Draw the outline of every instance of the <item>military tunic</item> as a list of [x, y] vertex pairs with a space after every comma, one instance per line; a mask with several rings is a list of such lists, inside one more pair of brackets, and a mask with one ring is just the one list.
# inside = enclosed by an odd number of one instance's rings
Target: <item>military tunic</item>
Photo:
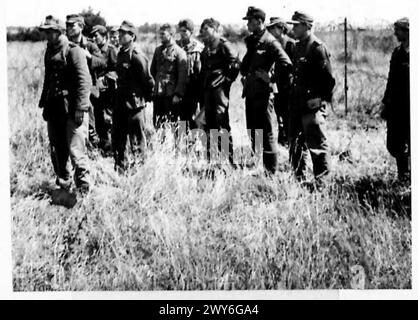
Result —
[[[276, 83], [277, 87], [277, 91], [274, 98], [274, 105], [278, 122], [278, 142], [281, 144], [286, 144], [288, 141], [289, 114], [289, 97], [290, 83], [286, 80], [284, 84], [278, 81]], [[284, 35], [283, 39], [280, 43], [288, 56], [292, 60], [293, 53], [295, 46], [296, 41], [286, 35]], [[278, 71], [275, 72], [277, 75]]]
[[332, 73], [329, 54], [324, 44], [313, 35], [309, 35], [306, 39], [297, 41], [293, 56], [294, 70], [294, 78], [290, 93], [289, 127], [290, 153], [290, 160], [297, 177], [303, 179], [305, 175], [306, 164], [309, 150], [313, 164], [313, 170], [315, 177], [319, 179], [328, 174], [330, 169], [328, 145], [324, 129], [325, 119], [326, 113], [325, 112], [326, 102], [330, 102], [332, 98], [332, 93], [335, 83]]
[[201, 100], [199, 93], [199, 76], [201, 69], [201, 53], [204, 47], [202, 43], [192, 38], [188, 44], [183, 43], [181, 40], [176, 43], [186, 52], [187, 56], [187, 70], [188, 82], [186, 86], [185, 93], [181, 104], [179, 108], [180, 114], [180, 120], [187, 122], [187, 128], [195, 127], [193, 120], [193, 116], [196, 113], [199, 100]]
[[117, 58], [117, 92], [116, 103], [112, 119], [112, 144], [115, 161], [115, 167], [126, 168], [125, 153], [128, 134], [133, 154], [145, 152], [146, 144], [144, 110], [147, 102], [151, 101], [151, 96], [154, 84], [149, 68], [149, 62], [145, 55], [132, 44], [129, 47], [120, 49]]
[[401, 176], [409, 171], [410, 143], [410, 82], [409, 59], [409, 52], [401, 45], [394, 50], [391, 58], [387, 84], [384, 96], [383, 101], [385, 107], [382, 116], [387, 120], [387, 148], [390, 154], [397, 159], [398, 173]]
[[117, 55], [118, 51], [115, 46], [106, 42], [101, 46], [99, 48], [106, 61], [106, 68], [102, 69], [97, 72], [97, 86], [99, 90], [99, 97], [90, 97], [94, 108], [95, 127], [100, 140], [99, 148], [100, 146], [104, 152], [110, 151], [111, 147], [110, 137], [111, 129], [111, 121], [112, 111], [115, 103], [116, 91], [116, 83], [117, 77], [116, 73]]
[[[83, 49], [88, 50], [92, 57], [88, 62], [89, 69], [92, 80], [91, 96], [90, 97], [92, 101], [94, 98], [98, 98], [100, 93], [97, 80], [99, 72], [103, 72], [106, 68], [106, 60], [105, 58], [96, 44], [89, 40], [85, 36], [81, 36], [80, 41], [75, 43]], [[92, 145], [95, 146], [99, 143], [98, 138], [96, 130], [95, 123], [94, 108], [91, 100], [91, 106], [89, 112], [89, 140]]]
[[[262, 143], [263, 157], [263, 161], [266, 169], [270, 172], [274, 173], [277, 169], [277, 159], [278, 145], [273, 131], [274, 121], [274, 112], [272, 82], [270, 75], [275, 68], [277, 75], [273, 79], [277, 78], [283, 85], [291, 80], [292, 64], [290, 59], [281, 46], [281, 45], [266, 29], [259, 33], [250, 35], [246, 38], [247, 52], [243, 59], [241, 67], [241, 73], [245, 78], [244, 82], [243, 95], [246, 99], [246, 113], [247, 129], [250, 129], [252, 149], [255, 152], [261, 149], [261, 145], [256, 144]], [[260, 140], [261, 129], [262, 131], [262, 142]]]
[[[71, 44], [65, 36], [61, 34], [58, 43], [54, 44], [48, 43], [44, 59], [45, 67], [44, 83], [39, 106], [44, 109], [43, 116], [47, 122], [51, 151], [52, 162], [57, 179], [57, 184], [66, 188], [70, 185], [70, 159], [75, 170], [74, 177], [77, 188], [89, 188], [88, 173], [89, 174], [86, 151], [86, 144], [88, 125], [89, 98], [91, 86], [91, 80], [85, 55], [79, 47]], [[79, 125], [74, 122], [75, 110], [84, 111], [83, 123]]]
[[[205, 113], [208, 148], [208, 160], [215, 159], [215, 155], [219, 150], [222, 155], [228, 155], [229, 161], [233, 163], [233, 144], [232, 137], [230, 133], [229, 108], [229, 97], [231, 84], [236, 78], [239, 72], [239, 67], [240, 63], [237, 54], [229, 42], [225, 38], [221, 38], [214, 48], [205, 47], [201, 56], [202, 67], [200, 79], [203, 92], [203, 102]], [[224, 141], [228, 140], [228, 147], [224, 146], [222, 139], [216, 143], [215, 138], [211, 132], [212, 128], [225, 137]], [[218, 144], [218, 150], [214, 149]], [[229, 139], [225, 139], [226, 135]], [[213, 140], [213, 146], [211, 145]]]
[[188, 82], [187, 57], [185, 51], [182, 49], [172, 40], [169, 44], [158, 46], [155, 50], [151, 65], [151, 73], [155, 81], [154, 94], [154, 115], [153, 113], [154, 126], [159, 127], [161, 123], [167, 120], [171, 122], [177, 121], [179, 117], [179, 109], [180, 105], [173, 105], [172, 100], [175, 95], [182, 98], [185, 94], [187, 82]]

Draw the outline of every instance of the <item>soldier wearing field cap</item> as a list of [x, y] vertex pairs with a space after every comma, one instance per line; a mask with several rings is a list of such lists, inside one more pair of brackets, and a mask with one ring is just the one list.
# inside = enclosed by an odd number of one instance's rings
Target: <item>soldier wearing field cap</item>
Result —
[[48, 42], [44, 60], [45, 66], [44, 82], [39, 107], [43, 109], [43, 117], [47, 122], [48, 134], [50, 142], [52, 165], [57, 176], [56, 183], [62, 188], [69, 189], [71, 185], [70, 172], [70, 159], [75, 170], [74, 177], [76, 188], [83, 193], [88, 191], [90, 185], [88, 176], [89, 174], [86, 151], [86, 144], [88, 125], [89, 96], [91, 85], [91, 80], [85, 55], [81, 48], [69, 42], [65, 34], [65, 24], [57, 18], [49, 15], [39, 29], [46, 33]]
[[134, 44], [137, 34], [136, 28], [131, 22], [124, 20], [119, 29], [121, 47], [117, 57], [117, 93], [116, 104], [113, 112], [112, 143], [115, 161], [115, 169], [120, 170], [126, 169], [127, 165], [125, 158], [125, 153], [128, 135], [133, 154], [142, 156], [146, 149], [145, 122], [144, 115], [146, 103], [151, 101], [152, 90], [154, 85], [153, 79], [150, 73], [148, 60], [144, 54]]
[[306, 177], [305, 175], [308, 153], [312, 156], [313, 172], [316, 178], [314, 185], [321, 188], [330, 171], [329, 149], [324, 127], [327, 103], [332, 100], [332, 94], [335, 83], [332, 73], [329, 54], [324, 43], [312, 34], [312, 28], [314, 20], [311, 16], [304, 12], [296, 11], [288, 23], [293, 25], [293, 32], [298, 41], [292, 57], [294, 65], [294, 78], [290, 93], [289, 126], [290, 154], [290, 160], [297, 178], [303, 181]]
[[277, 80], [281, 86], [288, 87], [291, 80], [292, 64], [290, 59], [279, 42], [267, 30], [265, 26], [265, 12], [257, 7], [249, 7], [246, 15], [243, 19], [248, 20], [247, 25], [248, 29], [251, 33], [245, 40], [247, 48], [247, 52], [243, 59], [241, 66], [241, 73], [243, 77], [243, 98], [245, 96], [247, 129], [251, 130], [251, 139], [253, 153], [262, 148], [257, 145], [260, 141], [259, 136], [262, 131], [262, 139], [263, 161], [265, 169], [270, 173], [274, 174], [278, 166], [278, 144], [273, 129], [274, 124], [273, 85]]
[[181, 104], [185, 93], [188, 80], [187, 63], [187, 57], [186, 53], [175, 41], [173, 36], [175, 31], [174, 27], [167, 23], [161, 26], [159, 30], [159, 34], [161, 41], [161, 45], [156, 48], [152, 59], [151, 68], [151, 73], [155, 81], [153, 105], [154, 109], [153, 119], [155, 127], [158, 127], [163, 123], [167, 121], [175, 123], [179, 120]]
[[[98, 72], [102, 72], [106, 67], [106, 61], [97, 45], [90, 41], [82, 34], [85, 24], [83, 16], [76, 14], [71, 14], [66, 16], [66, 31], [68, 39], [79, 46], [84, 50], [87, 60], [92, 80], [91, 97], [98, 98], [100, 94], [97, 81], [97, 76]], [[92, 146], [97, 146], [99, 142], [99, 139], [96, 131], [93, 107], [92, 105], [89, 112], [90, 123], [89, 121], [89, 140]]]
[[117, 57], [118, 51], [115, 46], [109, 43], [107, 28], [102, 25], [95, 25], [92, 29], [90, 36], [99, 48], [106, 61], [106, 68], [97, 72], [97, 86], [99, 90], [99, 97], [90, 97], [94, 108], [95, 123], [95, 127], [100, 140], [99, 146], [105, 154], [111, 153], [111, 143], [110, 139], [111, 129], [111, 119], [113, 107], [115, 102], [116, 80], [117, 80], [116, 69]]
[[400, 180], [410, 181], [410, 95], [409, 44], [409, 18], [403, 18], [398, 20], [394, 24], [394, 33], [400, 45], [394, 49], [391, 58], [388, 78], [385, 92], [382, 103], [383, 107], [382, 114], [382, 118], [387, 121], [387, 148], [390, 154], [396, 159], [398, 176]]
[[[284, 145], [288, 143], [288, 125], [289, 93], [290, 88], [289, 83], [283, 84], [277, 81], [277, 93], [275, 93], [274, 105], [279, 126], [278, 127], [278, 142]], [[291, 30], [289, 26], [285, 20], [279, 17], [270, 17], [270, 23], [266, 25], [267, 29], [281, 44], [287, 54], [291, 59], [295, 45], [295, 40], [289, 37], [287, 33]]]
[[110, 43], [116, 47], [118, 49], [120, 48], [119, 39], [119, 26], [114, 26], [113, 28], [112, 26], [109, 32], [109, 39]]

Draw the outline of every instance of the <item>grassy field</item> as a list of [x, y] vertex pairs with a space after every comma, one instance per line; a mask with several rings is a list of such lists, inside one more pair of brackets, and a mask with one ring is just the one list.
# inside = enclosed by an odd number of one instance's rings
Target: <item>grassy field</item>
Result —
[[[385, 146], [385, 124], [378, 118], [379, 102], [383, 94], [393, 40], [387, 45], [368, 45], [385, 32], [355, 34], [350, 38], [349, 93], [349, 115], [344, 114], [342, 46], [341, 34], [320, 34], [330, 48], [337, 84], [333, 108], [329, 110], [327, 127], [332, 156], [332, 181], [322, 193], [310, 192], [298, 185], [291, 175], [286, 148], [280, 150], [280, 172], [273, 177], [264, 177], [260, 164], [253, 169], [215, 169], [215, 177], [200, 175], [195, 169], [196, 164], [182, 156], [176, 156], [170, 143], [159, 144], [155, 135], [151, 142], [152, 146], [143, 165], [132, 168], [124, 176], [114, 172], [112, 159], [92, 154], [90, 163], [94, 185], [90, 193], [70, 209], [50, 203], [54, 187], [54, 177], [50, 161], [46, 128], [37, 105], [42, 84], [44, 43], [8, 43], [8, 95], [9, 100], [13, 282], [15, 291], [72, 290], [162, 290], [317, 289], [365, 288], [370, 289], [411, 288], [411, 240], [410, 187], [396, 182], [396, 167]], [[242, 99], [240, 82], [236, 81], [232, 87], [230, 112], [232, 131], [237, 147], [248, 155], [248, 139], [245, 135], [244, 103]], [[152, 53], [154, 44], [142, 45], [147, 54]], [[365, 282], [358, 278], [358, 270], [364, 271]], [[243, 44], [236, 44], [242, 58], [244, 51]]]

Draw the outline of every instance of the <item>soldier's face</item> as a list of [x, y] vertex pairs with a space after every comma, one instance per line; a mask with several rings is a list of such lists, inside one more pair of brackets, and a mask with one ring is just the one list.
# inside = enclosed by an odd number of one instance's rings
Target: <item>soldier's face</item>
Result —
[[94, 42], [98, 45], [101, 45], [105, 43], [106, 42], [106, 38], [103, 36], [98, 32], [97, 32], [95, 33], [94, 33], [92, 38]]
[[67, 22], [66, 25], [66, 32], [68, 37], [76, 37], [81, 34], [82, 29], [83, 29], [81, 25], [77, 22]]
[[293, 25], [293, 33], [296, 39], [301, 39], [306, 36], [308, 29], [307, 25], [306, 25], [302, 23], [298, 23]]
[[162, 43], [165, 44], [169, 42], [170, 42], [171, 38], [171, 35], [169, 31], [167, 30], [160, 30], [159, 32], [159, 36], [161, 40]]
[[258, 30], [259, 28], [260, 30], [260, 22], [259, 20], [254, 18], [250, 18], [247, 22], [247, 27], [249, 32], [253, 32]]
[[113, 45], [118, 46], [119, 42], [119, 32], [113, 32], [110, 37], [110, 41]]
[[45, 30], [46, 37], [48, 42], [53, 42], [51, 43], [57, 42], [59, 37], [61, 34], [62, 33], [57, 30], [52, 29], [49, 29]]
[[277, 26], [275, 26], [268, 28], [269, 33], [270, 33], [276, 38], [280, 38], [282, 36], [283, 32], [283, 30], [276, 25]]
[[213, 28], [205, 24], [205, 25], [202, 26], [200, 30], [200, 34], [204, 42], [207, 43], [213, 40], [215, 37], [216, 30]]
[[179, 28], [179, 32], [182, 40], [185, 41], [186, 41], [190, 40], [191, 36], [191, 31], [184, 27], [180, 27], [182, 28]]
[[125, 46], [130, 44], [134, 39], [133, 35], [131, 33], [124, 31], [120, 31], [119, 34], [119, 40], [122, 46]]
[[409, 31], [406, 30], [395, 26], [394, 30], [394, 34], [397, 39], [399, 42], [406, 41], [409, 37]]

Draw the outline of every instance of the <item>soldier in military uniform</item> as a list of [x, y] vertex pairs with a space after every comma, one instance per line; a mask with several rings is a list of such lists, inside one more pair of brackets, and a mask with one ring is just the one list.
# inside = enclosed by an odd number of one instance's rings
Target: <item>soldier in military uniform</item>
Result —
[[[222, 156], [226, 156], [231, 164], [233, 164], [233, 144], [229, 119], [229, 97], [231, 84], [235, 81], [239, 72], [239, 67], [240, 63], [237, 54], [229, 42], [225, 38], [221, 37], [220, 30], [220, 23], [211, 17], [202, 22], [200, 31], [205, 47], [201, 55], [202, 70], [201, 71], [201, 83], [203, 91], [203, 101], [205, 112], [208, 153], [208, 161], [216, 159], [214, 151], [217, 157], [220, 150]], [[215, 148], [217, 144], [217, 151]]]
[[120, 47], [119, 40], [119, 27], [117, 26], [118, 27], [114, 26], [116, 27], [112, 27], [109, 32], [109, 40], [110, 44], [112, 44], [117, 49], [121, 48]]
[[188, 79], [187, 74], [187, 56], [184, 50], [177, 45], [173, 37], [174, 29], [170, 24], [163, 24], [159, 30], [159, 34], [162, 44], [155, 49], [151, 65], [151, 73], [155, 81], [154, 94], [154, 111], [153, 118], [155, 127], [159, 127], [164, 121], [175, 122], [179, 119], [179, 107], [184, 96]]
[[[100, 93], [98, 88], [97, 77], [98, 72], [101, 72], [106, 69], [106, 61], [97, 45], [85, 37], [82, 32], [85, 25], [84, 18], [78, 14], [71, 14], [66, 16], [66, 31], [68, 39], [82, 48], [85, 52], [87, 58], [89, 69], [92, 79], [91, 97], [98, 98]], [[92, 146], [97, 146], [99, 142], [99, 139], [96, 132], [94, 115], [93, 106], [91, 106], [89, 112], [89, 140]]]
[[386, 89], [382, 103], [383, 107], [382, 114], [382, 118], [387, 121], [387, 148], [390, 154], [396, 159], [398, 176], [400, 180], [410, 180], [410, 82], [409, 59], [409, 22], [408, 18], [402, 18], [395, 22], [394, 27], [394, 33], [400, 44], [393, 52], [391, 59], [389, 72]]
[[100, 140], [99, 146], [105, 154], [111, 151], [111, 143], [110, 139], [111, 129], [111, 122], [112, 112], [115, 101], [116, 82], [117, 78], [116, 71], [117, 55], [118, 51], [115, 46], [114, 46], [108, 42], [108, 36], [106, 27], [101, 25], [97, 25], [92, 28], [91, 35], [93, 40], [99, 48], [103, 56], [105, 57], [107, 66], [105, 70], [100, 70], [97, 74], [97, 80], [99, 92], [99, 98], [93, 97], [91, 99], [94, 108], [95, 124], [96, 130]]
[[243, 59], [241, 66], [241, 73], [243, 77], [243, 98], [245, 96], [247, 129], [251, 129], [251, 139], [253, 152], [256, 152], [260, 146], [256, 146], [259, 140], [260, 128], [262, 131], [263, 161], [265, 169], [270, 173], [275, 173], [277, 169], [278, 163], [277, 159], [278, 147], [277, 139], [274, 134], [273, 129], [274, 124], [273, 83], [277, 81], [284, 87], [288, 86], [291, 80], [292, 68], [292, 63], [279, 42], [267, 31], [264, 23], [265, 19], [265, 13], [261, 9], [250, 6], [246, 15], [243, 19], [248, 21], [247, 25], [248, 29], [251, 33], [245, 40], [247, 48], [247, 52]]
[[[277, 82], [277, 92], [275, 92], [274, 105], [279, 126], [278, 127], [278, 142], [283, 145], [286, 145], [288, 142], [288, 121], [289, 97], [290, 83], [283, 83]], [[292, 56], [295, 45], [295, 40], [289, 37], [288, 33], [290, 30], [289, 26], [286, 24], [285, 20], [279, 17], [270, 17], [270, 23], [266, 25], [267, 29], [280, 43], [288, 56], [291, 58]]]
[[309, 14], [296, 11], [288, 23], [293, 25], [293, 32], [298, 41], [292, 57], [294, 65], [294, 78], [290, 93], [289, 125], [290, 155], [290, 160], [297, 178], [301, 180], [306, 179], [305, 170], [309, 151], [312, 159], [314, 175], [316, 179], [315, 183], [317, 187], [322, 187], [325, 178], [330, 172], [329, 148], [324, 129], [327, 102], [331, 102], [333, 89], [335, 85], [330, 62], [330, 56], [324, 43], [312, 34], [313, 19]]
[[199, 100], [200, 100], [199, 89], [199, 76], [201, 69], [201, 53], [203, 49], [204, 45], [193, 37], [194, 26], [192, 21], [188, 19], [183, 19], [178, 24], [178, 28], [181, 38], [176, 43], [187, 53], [187, 69], [188, 81], [182, 103], [180, 106], [180, 120], [186, 121], [186, 127], [192, 129], [196, 127], [193, 117], [196, 113]]
[[39, 29], [46, 32], [48, 42], [44, 60], [45, 66], [45, 75], [39, 107], [43, 109], [43, 117], [47, 122], [48, 134], [50, 142], [52, 163], [57, 178], [55, 183], [65, 189], [69, 189], [71, 185], [70, 172], [70, 159], [75, 170], [74, 177], [76, 187], [82, 192], [87, 192], [90, 186], [88, 177], [89, 173], [86, 151], [86, 144], [88, 125], [89, 96], [91, 85], [91, 80], [85, 55], [81, 48], [69, 42], [65, 34], [65, 24], [50, 14]]
[[120, 169], [124, 170], [126, 168], [125, 153], [128, 135], [130, 139], [131, 148], [134, 154], [143, 154], [146, 148], [146, 138], [144, 128], [145, 123], [144, 116], [145, 108], [147, 102], [151, 101], [152, 90], [154, 85], [154, 82], [149, 69], [149, 62], [145, 55], [133, 44], [137, 36], [137, 31], [134, 25], [128, 21], [123, 21], [119, 29], [121, 47], [117, 57], [117, 101], [113, 114], [112, 140], [115, 162], [115, 169]]

